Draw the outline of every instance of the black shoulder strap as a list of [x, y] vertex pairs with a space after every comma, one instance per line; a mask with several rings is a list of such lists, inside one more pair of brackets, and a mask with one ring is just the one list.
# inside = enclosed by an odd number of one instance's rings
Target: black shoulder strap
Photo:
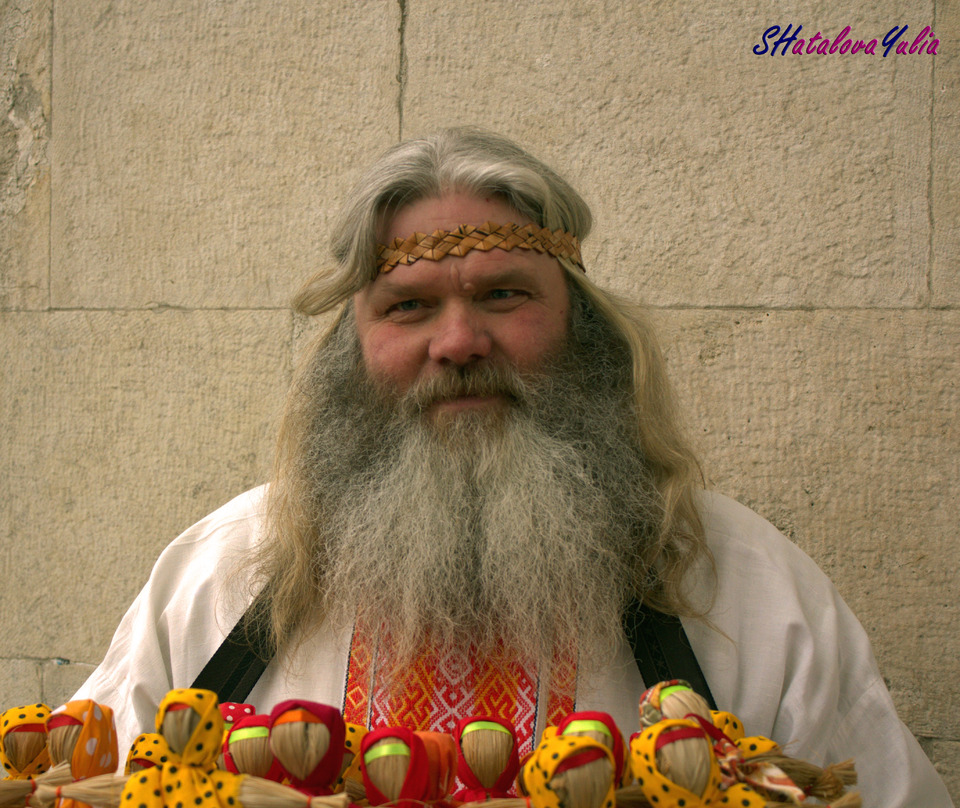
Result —
[[705, 698], [712, 710], [717, 709], [714, 699], [679, 618], [658, 612], [634, 600], [627, 609], [624, 616], [624, 630], [629, 641], [646, 688], [658, 682], [673, 679], [682, 679], [687, 681], [695, 691]]
[[[634, 601], [624, 615], [624, 628], [645, 685], [649, 687], [657, 682], [672, 679], [685, 679], [693, 689], [705, 698], [712, 709], [717, 709], [714, 699], [679, 618], [656, 611]], [[271, 655], [269, 637], [265, 631], [246, 627], [257, 604], [253, 604], [239, 621], [193, 682], [192, 687], [211, 690], [217, 693], [219, 701], [243, 702], [257, 682], [270, 661]]]
[[219, 702], [244, 702], [266, 668], [272, 656], [272, 647], [269, 632], [256, 623], [248, 627], [258, 604], [254, 601], [192, 683], [192, 687], [211, 690], [217, 693]]

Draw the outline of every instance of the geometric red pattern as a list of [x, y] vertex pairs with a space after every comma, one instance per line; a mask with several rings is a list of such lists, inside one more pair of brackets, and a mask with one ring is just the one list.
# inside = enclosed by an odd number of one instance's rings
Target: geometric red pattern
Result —
[[486, 714], [510, 721], [516, 727], [519, 756], [532, 750], [538, 708], [546, 707], [547, 723], [554, 724], [574, 710], [574, 695], [576, 691], [576, 665], [574, 660], [553, 659], [551, 686], [546, 705], [539, 705], [540, 682], [536, 666], [528, 670], [517, 664], [486, 664], [471, 654], [465, 658], [448, 653], [441, 658], [435, 653], [425, 652], [388, 688], [379, 674], [378, 660], [390, 658], [389, 641], [378, 640], [375, 634], [355, 625], [351, 646], [344, 692], [343, 714], [346, 721], [373, 729], [384, 726], [401, 726], [409, 729], [450, 732], [461, 717], [472, 714]]

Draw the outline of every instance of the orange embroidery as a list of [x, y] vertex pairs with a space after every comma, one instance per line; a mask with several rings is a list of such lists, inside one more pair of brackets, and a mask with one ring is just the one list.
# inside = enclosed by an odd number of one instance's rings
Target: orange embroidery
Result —
[[[520, 754], [531, 750], [538, 711], [544, 707], [539, 701], [539, 676], [537, 669], [527, 670], [517, 664], [478, 664], [475, 659], [438, 658], [434, 653], [423, 653], [404, 674], [402, 680], [387, 687], [379, 670], [378, 659], [389, 658], [390, 641], [378, 640], [374, 633], [356, 625], [351, 644], [344, 698], [343, 713], [346, 721], [374, 729], [385, 726], [403, 727], [419, 731], [452, 732], [461, 717], [473, 714], [486, 714], [511, 722], [516, 728]], [[547, 721], [553, 724], [575, 709], [576, 663], [571, 659], [554, 659], [553, 665], [554, 676], [547, 701]]]

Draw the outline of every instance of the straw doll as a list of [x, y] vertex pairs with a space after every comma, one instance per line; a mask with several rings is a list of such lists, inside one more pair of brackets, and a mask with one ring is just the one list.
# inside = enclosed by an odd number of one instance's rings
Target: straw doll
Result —
[[764, 773], [771, 773], [774, 780], [780, 775], [789, 779], [803, 794], [827, 802], [842, 799], [847, 786], [856, 785], [857, 778], [852, 759], [822, 768], [801, 760], [787, 756], [776, 742], [762, 736], [746, 736], [742, 722], [732, 713], [714, 710], [711, 715], [713, 725], [729, 740], [735, 744], [743, 761], [740, 765], [741, 771], [750, 772], [755, 781], [761, 779]]
[[703, 729], [696, 721], [684, 719], [665, 719], [633, 735], [630, 745], [630, 763], [637, 785], [623, 789], [625, 798], [632, 790], [640, 790], [649, 804], [664, 808], [699, 808], [716, 805], [736, 805], [745, 808], [766, 808], [767, 800], [742, 783], [736, 783], [722, 791], [722, 776], [709, 739]]
[[[55, 767], [62, 762], [68, 762], [71, 780], [75, 782], [115, 772], [119, 764], [118, 746], [112, 710], [91, 700], [80, 700], [69, 702], [53, 711], [46, 721], [50, 757]], [[59, 808], [80, 808], [84, 804], [67, 797], [61, 796], [59, 787], [54, 788], [47, 784], [31, 797], [29, 804], [38, 808], [47, 808], [54, 803]]]
[[143, 733], [137, 737], [129, 750], [124, 768], [124, 774], [128, 776], [142, 770], [166, 763], [169, 759], [170, 749], [164, 737], [157, 733]]
[[[778, 767], [773, 757], [759, 758], [762, 753], [773, 756], [780, 748], [771, 740], [760, 737], [745, 738], [742, 723], [733, 714], [710, 711], [706, 701], [683, 680], [669, 680], [657, 684], [642, 695], [639, 704], [641, 727], [648, 727], [663, 719], [689, 718], [697, 721], [709, 736], [718, 761], [725, 788], [736, 782], [743, 782], [768, 798], [797, 804], [813, 791], [804, 791], [783, 767]], [[843, 796], [843, 784], [836, 778], [825, 777], [819, 783], [815, 796], [829, 800]], [[736, 738], [725, 734], [724, 729], [734, 734]], [[717, 721], [723, 725], [717, 733]]]
[[524, 766], [524, 781], [530, 793], [529, 799], [535, 808], [614, 808], [614, 777], [615, 765], [612, 753], [608, 747], [590, 737], [580, 736], [555, 735], [542, 740]]
[[663, 719], [677, 719], [686, 718], [692, 714], [700, 716], [707, 721], [711, 721], [711, 711], [705, 699], [693, 690], [685, 680], [675, 679], [660, 682], [645, 691], [639, 701], [639, 714], [641, 729], [648, 727]]
[[150, 769], [131, 774], [123, 789], [122, 802], [137, 806], [165, 806], [172, 808], [178, 804], [195, 808], [220, 808], [225, 805], [232, 806], [238, 802], [240, 778], [230, 773], [215, 771], [216, 756], [221, 745], [223, 721], [214, 692], [196, 689], [171, 690], [161, 702], [156, 717], [156, 727], [169, 745], [169, 760]]
[[5, 780], [30, 780], [48, 770], [50, 766], [50, 759], [47, 747], [46, 720], [50, 714], [50, 708], [41, 703], [8, 709], [0, 717], [0, 761], [7, 773]]
[[368, 731], [364, 726], [345, 721], [346, 732], [344, 742], [344, 752], [340, 775], [334, 788], [335, 793], [343, 792], [347, 794], [352, 802], [356, 802], [364, 798], [364, 788], [360, 766], [361, 760], [359, 752], [362, 741]]
[[463, 802], [480, 801], [493, 798], [506, 798], [520, 767], [514, 726], [511, 722], [495, 717], [481, 715], [467, 716], [456, 723], [454, 735], [457, 746], [457, 774], [464, 787], [454, 794], [454, 798]]
[[254, 714], [245, 716], [237, 720], [227, 732], [222, 751], [222, 757], [225, 769], [230, 772], [240, 774], [248, 774], [279, 782], [283, 779], [284, 773], [270, 746], [269, 715]]
[[609, 749], [613, 757], [615, 769], [615, 782], [618, 787], [625, 785], [630, 780], [629, 759], [627, 755], [623, 736], [613, 718], [608, 713], [596, 711], [580, 711], [568, 715], [557, 726], [557, 734], [569, 736], [578, 736], [589, 737], [601, 743]]
[[425, 800], [435, 804], [442, 804], [450, 794], [457, 774], [458, 760], [458, 745], [452, 736], [446, 732], [426, 731], [417, 731], [416, 734], [424, 744], [428, 763], [428, 787]]
[[[219, 709], [224, 722], [223, 749], [225, 748], [227, 736], [236, 721], [242, 718], [256, 714], [256, 710], [254, 706], [250, 704], [233, 702], [223, 702], [219, 704]], [[221, 769], [226, 768], [223, 756], [223, 750], [218, 760], [218, 764]]]
[[226, 735], [236, 722], [243, 718], [255, 715], [256, 711], [254, 706], [246, 703], [228, 702], [223, 702], [219, 704], [219, 709], [224, 722], [224, 731]]
[[38, 787], [39, 777], [55, 784], [69, 782], [71, 778], [68, 764], [63, 764], [57, 772], [50, 771], [51, 762], [48, 751], [45, 721], [50, 709], [41, 703], [7, 710], [0, 717], [0, 760], [8, 774], [0, 783], [0, 805], [4, 808], [22, 807], [25, 801]]
[[399, 808], [417, 808], [418, 804], [426, 801], [431, 790], [429, 761], [424, 741], [415, 733], [407, 728], [384, 727], [368, 732], [361, 745], [361, 768], [367, 799], [372, 806], [390, 803]]
[[277, 704], [270, 713], [270, 746], [290, 784], [306, 795], [330, 795], [340, 773], [344, 749], [345, 725], [340, 711], [331, 706], [303, 700], [288, 700]]

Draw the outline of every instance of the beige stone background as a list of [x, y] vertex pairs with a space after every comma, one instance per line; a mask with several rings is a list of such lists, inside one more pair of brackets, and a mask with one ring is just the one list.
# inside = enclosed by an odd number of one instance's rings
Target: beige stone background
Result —
[[[602, 283], [649, 302], [662, 326], [665, 349], [713, 484], [767, 516], [821, 564], [866, 626], [899, 711], [960, 801], [960, 634], [958, 595], [960, 467], [960, 171], [960, 3], [950, 0], [770, 4], [756, 0], [534, 0], [529, 1], [379, 0], [0, 0], [0, 528], [3, 583], [0, 628], [0, 704], [65, 700], [101, 657], [116, 625], [164, 545], [188, 524], [266, 476], [275, 415], [291, 371], [295, 343], [304, 326], [286, 308], [292, 292], [327, 256], [327, 224], [361, 167], [398, 138], [457, 123], [479, 123], [511, 135], [568, 175], [592, 203], [599, 224], [585, 249], [590, 273]], [[768, 26], [789, 23], [835, 37], [846, 24], [866, 40], [908, 23], [908, 40], [930, 24], [941, 41], [938, 55], [757, 56], [750, 52]]]

